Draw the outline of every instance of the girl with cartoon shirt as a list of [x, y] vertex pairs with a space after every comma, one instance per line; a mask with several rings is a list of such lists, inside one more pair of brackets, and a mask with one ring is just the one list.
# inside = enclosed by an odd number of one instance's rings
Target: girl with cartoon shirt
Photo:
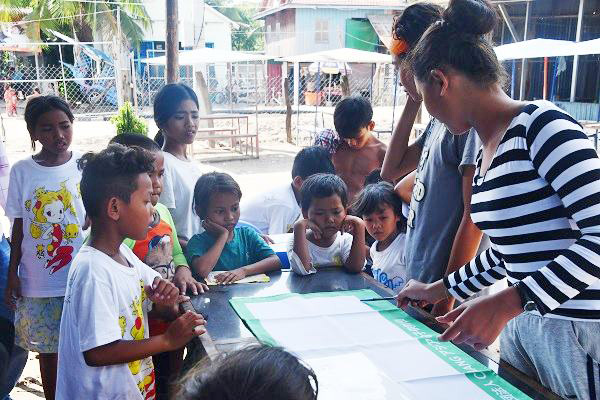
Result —
[[34, 150], [37, 141], [43, 146], [39, 152], [16, 163], [11, 169], [6, 210], [6, 214], [13, 222], [11, 240], [11, 253], [5, 301], [15, 309], [15, 324], [16, 344], [30, 351], [39, 353], [41, 378], [46, 399], [54, 399], [59, 330], [69, 266], [83, 243], [82, 230], [85, 214], [79, 190], [81, 174], [76, 164], [81, 155], [71, 150], [73, 114], [65, 101], [55, 96], [40, 96], [29, 101], [25, 110], [25, 119]]

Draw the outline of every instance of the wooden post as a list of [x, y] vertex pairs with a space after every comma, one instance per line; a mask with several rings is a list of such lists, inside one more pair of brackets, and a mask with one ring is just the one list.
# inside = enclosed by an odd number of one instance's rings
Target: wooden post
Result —
[[350, 96], [350, 91], [348, 75], [346, 74], [342, 76], [341, 86], [343, 97], [346, 97]]
[[166, 69], [166, 73], [167, 83], [176, 83], [179, 79], [179, 74], [178, 51], [179, 44], [178, 37], [178, 0], [166, 0], [166, 56], [167, 60]]
[[289, 92], [290, 90], [290, 85], [289, 78], [286, 76], [284, 79], [284, 95], [286, 107], [286, 128], [287, 142], [292, 144], [292, 132], [291, 128], [292, 110], [292, 106]]

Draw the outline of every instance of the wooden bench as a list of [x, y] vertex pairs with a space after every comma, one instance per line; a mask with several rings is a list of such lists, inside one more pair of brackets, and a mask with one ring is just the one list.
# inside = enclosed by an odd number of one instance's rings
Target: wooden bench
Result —
[[[231, 148], [242, 154], [252, 157], [259, 158], [259, 142], [258, 133], [250, 134], [248, 127], [248, 115], [238, 114], [214, 114], [200, 117], [200, 120], [208, 121], [221, 120], [231, 120], [231, 126], [221, 127], [214, 127], [200, 128], [197, 130], [198, 134], [194, 140], [207, 140], [209, 143], [209, 147], [214, 148], [217, 140], [231, 140]], [[245, 121], [245, 133], [242, 134], [242, 125], [241, 121]], [[191, 146], [192, 155], [194, 153], [194, 142]], [[233, 120], [237, 120], [237, 125], [236, 127]], [[243, 141], [240, 139], [247, 139]]]

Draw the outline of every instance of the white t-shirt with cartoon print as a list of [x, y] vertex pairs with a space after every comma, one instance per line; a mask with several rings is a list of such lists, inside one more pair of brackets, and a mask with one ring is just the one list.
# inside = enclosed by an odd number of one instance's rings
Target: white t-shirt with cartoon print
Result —
[[119, 251], [129, 261], [130, 267], [119, 264], [104, 253], [88, 245], [83, 246], [74, 261], [69, 275], [61, 322], [58, 357], [57, 390], [56, 398], [60, 400], [75, 399], [154, 399], [155, 386], [153, 365], [151, 357], [125, 364], [96, 367], [87, 366], [82, 352], [120, 340], [142, 340], [148, 338], [148, 321], [147, 314], [151, 303], [146, 297], [144, 286], [152, 284], [153, 280], [160, 275], [138, 259], [126, 245], [122, 244]]
[[311, 263], [310, 271], [306, 271], [299, 257], [293, 250], [294, 242], [293, 235], [291, 235], [291, 239], [288, 245], [288, 251], [287, 251], [291, 269], [295, 272], [301, 275], [306, 275], [318, 272], [315, 268], [327, 266], [343, 266], [349, 257], [353, 240], [353, 236], [348, 233], [342, 234], [338, 232], [333, 244], [327, 248], [318, 246], [308, 241], [308, 247]]
[[373, 277], [383, 285], [397, 293], [405, 286], [407, 274], [406, 267], [404, 260], [404, 252], [406, 235], [403, 233], [399, 233], [391, 244], [385, 250], [381, 251], [377, 250], [378, 241], [375, 241], [370, 248], [370, 253], [373, 264], [372, 267]]
[[21, 283], [22, 296], [31, 297], [59, 297], [64, 295], [69, 267], [83, 242], [81, 227], [84, 223], [85, 213], [80, 193], [81, 172], [78, 168], [77, 161], [82, 155], [73, 151], [71, 159], [63, 165], [52, 167], [40, 166], [31, 156], [15, 163], [11, 170], [6, 209], [6, 214], [10, 219], [23, 218], [23, 239], [21, 248], [22, 254], [18, 272]]

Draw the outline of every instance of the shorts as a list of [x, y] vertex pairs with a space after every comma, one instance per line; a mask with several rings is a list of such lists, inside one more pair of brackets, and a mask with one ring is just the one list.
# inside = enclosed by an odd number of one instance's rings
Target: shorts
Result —
[[15, 317], [15, 328], [16, 344], [21, 347], [32, 352], [43, 353], [57, 353], [59, 340], [60, 323], [62, 312], [64, 297], [52, 297], [44, 298], [22, 297], [17, 302]]
[[538, 379], [542, 385], [550, 389], [561, 397], [568, 399], [595, 399], [600, 398], [600, 342], [597, 337], [600, 330], [600, 322], [561, 319], [544, 317], [529, 312], [525, 312], [509, 322], [503, 331], [500, 340], [500, 358], [527, 375]]

